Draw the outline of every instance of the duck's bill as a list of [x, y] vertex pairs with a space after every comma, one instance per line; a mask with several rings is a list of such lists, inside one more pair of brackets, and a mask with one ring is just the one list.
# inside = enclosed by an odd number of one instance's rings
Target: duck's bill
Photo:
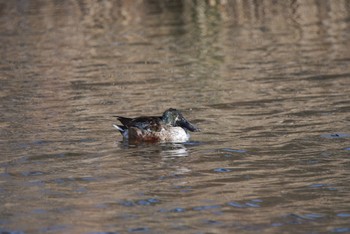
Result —
[[187, 129], [188, 130], [194, 132], [198, 132], [201, 130], [198, 128], [197, 127], [186, 120], [184, 119], [182, 119], [181, 123], [180, 121], [180, 126]]

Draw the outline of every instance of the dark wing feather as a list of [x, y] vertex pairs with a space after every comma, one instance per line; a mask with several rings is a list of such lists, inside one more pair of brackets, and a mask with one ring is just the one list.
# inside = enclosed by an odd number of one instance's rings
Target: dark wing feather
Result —
[[131, 118], [124, 117], [120, 116], [113, 116], [118, 118], [117, 119], [125, 126], [128, 127], [131, 123], [133, 119]]
[[135, 127], [141, 129], [141, 130], [160, 131], [161, 127], [160, 125], [161, 117], [154, 116], [148, 117], [127, 118], [126, 117], [116, 116], [119, 121], [125, 126], [128, 128], [133, 127]]

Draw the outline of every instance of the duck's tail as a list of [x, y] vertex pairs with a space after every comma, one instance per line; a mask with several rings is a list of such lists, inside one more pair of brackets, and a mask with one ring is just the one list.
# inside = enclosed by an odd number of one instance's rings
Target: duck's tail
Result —
[[122, 135], [123, 137], [128, 138], [128, 130], [125, 126], [121, 125], [119, 125], [113, 124], [113, 127], [117, 129]]

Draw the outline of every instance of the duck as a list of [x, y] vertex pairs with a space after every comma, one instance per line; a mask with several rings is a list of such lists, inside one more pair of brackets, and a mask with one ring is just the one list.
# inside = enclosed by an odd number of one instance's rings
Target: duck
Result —
[[178, 109], [170, 108], [165, 110], [162, 116], [144, 116], [132, 118], [125, 117], [119, 116], [114, 116], [120, 121], [121, 125], [113, 124], [113, 126], [120, 132], [123, 137], [123, 140], [127, 140], [130, 142], [167, 142], [180, 143], [188, 141], [190, 138], [189, 130], [191, 132], [198, 132], [201, 130], [187, 120]]

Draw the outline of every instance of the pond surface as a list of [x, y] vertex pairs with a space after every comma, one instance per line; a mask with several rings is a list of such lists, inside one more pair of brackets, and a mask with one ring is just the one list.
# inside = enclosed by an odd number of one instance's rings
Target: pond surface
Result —
[[[0, 233], [265, 233], [350, 233], [350, 4], [347, 0], [330, 1], [199, 1], [43, 1], [0, 1], [0, 200]], [[169, 107], [181, 109], [186, 118], [201, 128], [201, 132], [192, 134], [191, 141], [183, 144], [151, 144], [129, 145], [122, 142], [121, 135], [111, 126], [117, 122], [113, 115], [131, 116], [159, 115]]]

